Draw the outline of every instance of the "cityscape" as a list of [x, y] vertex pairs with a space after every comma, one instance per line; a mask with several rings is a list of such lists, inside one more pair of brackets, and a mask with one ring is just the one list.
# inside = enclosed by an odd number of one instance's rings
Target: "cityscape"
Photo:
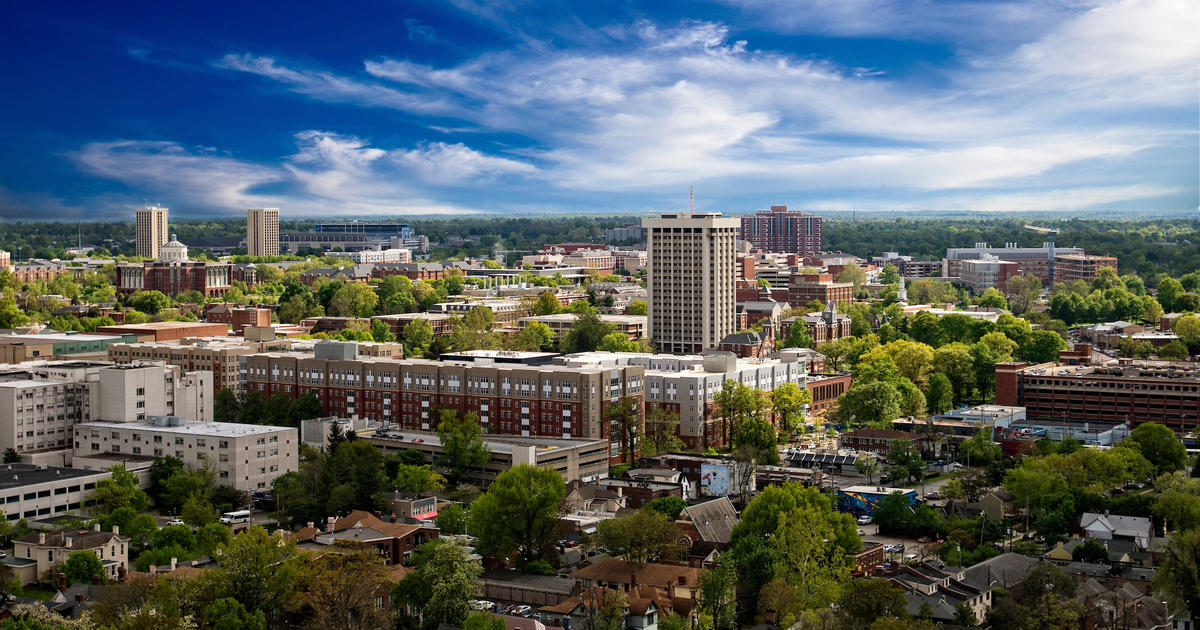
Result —
[[[0, 165], [0, 630], [383, 629], [408, 630], [1195, 630], [1200, 622], [1200, 217], [1200, 6], [1168, 0], [1025, 3], [928, 2], [486, 3], [238, 6], [234, 23], [216, 7], [18, 7], [0, 61], [23, 97], [5, 104]], [[51, 104], [58, 83], [74, 85], [79, 97]], [[35, 39], [58, 49], [34, 59]]]

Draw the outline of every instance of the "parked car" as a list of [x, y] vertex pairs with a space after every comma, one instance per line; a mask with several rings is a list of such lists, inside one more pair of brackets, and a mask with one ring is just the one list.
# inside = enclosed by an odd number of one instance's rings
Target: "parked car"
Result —
[[167, 521], [166, 526], [185, 525], [185, 522], [179, 518], [175, 518]]
[[865, 515], [857, 519], [857, 523], [860, 525], [866, 525], [872, 523], [872, 517], [868, 515]]
[[532, 607], [528, 605], [521, 605], [517, 606], [511, 614], [518, 616], [526, 616], [532, 613]]
[[861, 529], [861, 528], [857, 530], [857, 532], [860, 537], [865, 536], [867, 536], [865, 530]]
[[937, 500], [941, 498], [941, 493], [937, 490], [933, 490], [925, 495], [925, 499], [930, 500]]

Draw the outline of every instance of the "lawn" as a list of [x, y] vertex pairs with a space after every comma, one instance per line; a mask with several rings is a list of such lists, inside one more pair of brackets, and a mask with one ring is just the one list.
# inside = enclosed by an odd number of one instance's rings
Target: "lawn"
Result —
[[29, 585], [16, 590], [12, 594], [19, 597], [23, 597], [41, 600], [49, 600], [57, 593], [56, 589], [37, 586]]

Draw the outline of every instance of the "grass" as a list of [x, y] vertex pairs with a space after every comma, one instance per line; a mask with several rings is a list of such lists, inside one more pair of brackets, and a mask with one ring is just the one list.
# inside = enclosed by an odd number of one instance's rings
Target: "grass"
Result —
[[43, 587], [28, 585], [15, 590], [12, 594], [17, 596], [46, 601], [52, 598], [57, 593], [57, 589], [51, 589]]

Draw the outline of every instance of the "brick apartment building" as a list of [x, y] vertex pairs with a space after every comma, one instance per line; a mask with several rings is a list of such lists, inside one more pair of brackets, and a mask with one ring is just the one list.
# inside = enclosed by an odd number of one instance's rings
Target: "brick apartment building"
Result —
[[850, 303], [853, 299], [853, 284], [848, 282], [836, 282], [832, 273], [816, 273], [814, 274], [796, 274], [791, 277], [788, 288], [788, 303], [795, 307], [802, 307], [814, 301], [824, 304], [831, 302], [838, 303]]
[[430, 431], [437, 427], [436, 408], [447, 407], [478, 415], [485, 434], [499, 434], [567, 438], [610, 439], [613, 459], [620, 458], [619, 442], [608, 418], [608, 407], [623, 396], [633, 396], [642, 410], [644, 369], [638, 366], [576, 368], [565, 370], [558, 366], [499, 362], [498, 358], [517, 360], [525, 354], [542, 356], [543, 353], [471, 352], [476, 361], [437, 361], [355, 357], [352, 350], [334, 347], [354, 344], [336, 344], [318, 348], [314, 357], [285, 352], [241, 356], [246, 391], [260, 391], [266, 398], [281, 391], [294, 399], [308, 393], [316, 394], [325, 414], [341, 417], [359, 416], [399, 425], [406, 429]]
[[248, 326], [268, 326], [271, 321], [271, 309], [265, 308], [238, 308], [221, 305], [206, 307], [206, 320], [211, 323], [222, 323], [230, 326], [234, 334], [241, 334], [243, 329]]
[[786, 205], [772, 205], [768, 211], [760, 211], [750, 216], [741, 217], [740, 239], [750, 242], [757, 248], [772, 252], [783, 252], [810, 255], [820, 252], [822, 245], [822, 218], [805, 214], [799, 211], [789, 211]]
[[1180, 433], [1196, 430], [1200, 425], [1200, 372], [1192, 363], [1123, 360], [1101, 365], [1076, 365], [1046, 364], [1031, 367], [1019, 362], [996, 364], [996, 404], [1025, 407], [1028, 418], [1090, 421], [1095, 420], [1124, 421], [1135, 427], [1144, 422], [1158, 422]]

